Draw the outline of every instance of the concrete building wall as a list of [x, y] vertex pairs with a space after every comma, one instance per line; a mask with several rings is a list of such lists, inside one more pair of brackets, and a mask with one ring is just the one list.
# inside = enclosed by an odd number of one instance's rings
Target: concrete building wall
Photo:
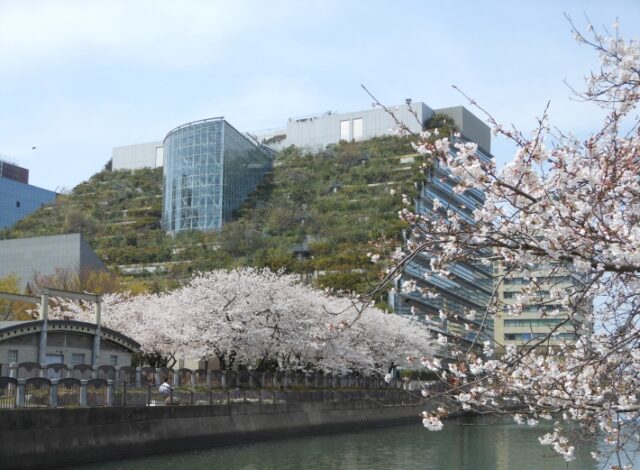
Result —
[[[85, 335], [74, 335], [70, 333], [49, 333], [47, 337], [47, 346], [46, 353], [49, 363], [64, 363], [70, 369], [77, 364], [84, 364], [91, 365], [93, 341], [93, 336]], [[2, 371], [8, 370], [9, 365], [16, 356], [18, 363], [29, 362], [38, 362], [38, 335], [29, 335], [0, 341], [0, 366]], [[97, 366], [103, 365], [130, 366], [132, 354], [115, 343], [103, 340], [100, 346], [100, 353]]]
[[[374, 137], [392, 134], [396, 125], [392, 117], [382, 109], [377, 107], [367, 110], [343, 113], [326, 113], [322, 115], [297, 118], [290, 118], [285, 131], [286, 139], [270, 144], [274, 148], [279, 149], [294, 145], [311, 151], [321, 149], [327, 145], [336, 143], [342, 140], [366, 140]], [[411, 105], [417, 116], [413, 116], [406, 104], [392, 107], [396, 117], [407, 125], [412, 132], [421, 132], [424, 121], [433, 115], [433, 110], [420, 101]], [[267, 135], [260, 136], [263, 140], [282, 133], [282, 131], [274, 131]]]
[[452, 118], [460, 130], [463, 137], [473, 142], [477, 143], [481, 150], [487, 153], [491, 153], [491, 142], [490, 127], [463, 106], [452, 107], [436, 109], [434, 113], [439, 113], [444, 114]]
[[68, 234], [40, 237], [0, 240], [0, 277], [11, 275], [17, 275], [20, 279], [21, 285], [23, 289], [29, 280], [33, 279], [34, 274], [50, 275], [55, 273], [56, 269], [65, 269], [80, 272], [81, 270], [104, 269], [103, 264], [83, 239], [81, 234]]
[[17, 222], [46, 204], [55, 200], [57, 193], [41, 188], [20, 182], [13, 179], [5, 178], [0, 176], [0, 229], [12, 226]]
[[[0, 341], [0, 364], [5, 375], [8, 370], [8, 365], [17, 358], [17, 362], [38, 362], [38, 336], [34, 334], [35, 335], [28, 335], [12, 338], [6, 340]], [[2, 322], [0, 322], [0, 329], [2, 326]]]
[[144, 168], [155, 168], [163, 166], [163, 143], [160, 141], [153, 142], [116, 147], [112, 151], [112, 170], [132, 170]]
[[[322, 115], [290, 118], [285, 129], [276, 129], [258, 135], [262, 142], [278, 150], [294, 145], [309, 151], [317, 151], [330, 144], [335, 144], [342, 140], [364, 140], [379, 136], [392, 135], [397, 125], [392, 116], [383, 109], [377, 107], [372, 109], [354, 112], [340, 113], [328, 112]], [[462, 106], [434, 109], [421, 102], [411, 103], [412, 113], [407, 104], [389, 107], [399, 121], [404, 123], [412, 133], [419, 133], [424, 123], [436, 113], [442, 113], [452, 118], [465, 139], [476, 142], [483, 151], [489, 154], [491, 150], [491, 137], [489, 127], [472, 113]]]

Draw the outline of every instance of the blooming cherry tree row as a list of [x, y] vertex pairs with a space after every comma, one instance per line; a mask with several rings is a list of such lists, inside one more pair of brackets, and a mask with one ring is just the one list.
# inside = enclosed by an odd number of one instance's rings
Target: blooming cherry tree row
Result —
[[[429, 332], [414, 320], [387, 313], [373, 308], [363, 311], [352, 299], [335, 297], [299, 283], [296, 276], [276, 274], [270, 271], [246, 268], [232, 271], [216, 271], [197, 275], [184, 287], [168, 293], [136, 296], [108, 295], [104, 297], [103, 318], [105, 325], [130, 336], [141, 344], [143, 353], [158, 353], [164, 357], [217, 358], [222, 368], [229, 368], [238, 363], [249, 367], [264, 368], [270, 365], [286, 370], [320, 370], [329, 372], [385, 373], [392, 362], [398, 365], [407, 364], [407, 357], [430, 357], [434, 349]], [[52, 310], [52, 316], [65, 317], [86, 321], [92, 321], [92, 309], [72, 301]]]

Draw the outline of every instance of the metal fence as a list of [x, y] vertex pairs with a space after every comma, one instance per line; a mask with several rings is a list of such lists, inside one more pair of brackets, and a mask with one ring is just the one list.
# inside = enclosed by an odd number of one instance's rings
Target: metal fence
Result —
[[295, 372], [260, 372], [244, 370], [236, 371], [209, 371], [202, 369], [193, 370], [184, 368], [178, 369], [143, 367], [136, 368], [127, 366], [119, 367], [104, 365], [95, 368], [85, 364], [76, 365], [70, 368], [64, 364], [52, 364], [40, 366], [36, 363], [31, 362], [18, 364], [2, 365], [2, 375], [17, 379], [40, 378], [60, 380], [70, 378], [81, 380], [89, 380], [98, 379], [139, 386], [144, 385], [158, 385], [166, 380], [175, 387], [236, 388], [381, 388], [398, 387], [397, 381], [387, 385], [380, 376], [345, 375]]
[[[70, 369], [62, 368], [36, 367], [32, 364], [11, 364], [10, 371], [19, 377], [0, 377], [0, 409], [24, 408], [73, 407], [192, 405], [219, 405], [235, 403], [268, 403], [272, 404], [309, 401], [342, 401], [367, 399], [389, 401], [389, 393], [397, 393], [399, 389], [406, 389], [405, 397], [419, 397], [420, 393], [413, 393], [408, 383], [394, 380], [388, 383], [378, 377], [366, 377], [355, 375], [343, 375], [240, 371], [211, 371], [182, 369], [114, 367], [108, 366], [94, 369], [83, 367]], [[169, 396], [161, 394], [158, 387], [165, 379], [174, 385]], [[443, 384], [431, 383], [427, 389], [435, 393]], [[53, 378], [48, 374], [51, 369], [57, 373]]]
[[418, 395], [410, 395], [394, 389], [324, 390], [230, 389], [204, 389], [176, 388], [168, 395], [161, 394], [155, 386], [145, 385], [137, 386], [124, 383], [116, 385], [113, 381], [106, 381], [102, 379], [80, 380], [72, 378], [56, 379], [33, 378], [25, 379], [17, 379], [0, 377], [0, 409], [31, 408], [99, 407], [103, 406], [136, 407], [176, 405], [180, 406], [225, 405], [244, 403], [263, 404], [279, 404], [313, 402], [346, 402], [356, 400], [368, 400], [384, 403], [393, 403], [401, 400], [406, 404], [408, 399], [419, 399]]

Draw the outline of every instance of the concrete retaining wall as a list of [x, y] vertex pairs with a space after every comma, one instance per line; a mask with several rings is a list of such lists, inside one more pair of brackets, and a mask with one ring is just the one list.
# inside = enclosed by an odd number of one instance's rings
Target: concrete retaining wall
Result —
[[100, 408], [13, 410], [0, 412], [0, 469], [42, 468], [191, 449], [241, 443], [287, 436], [342, 431], [370, 427], [414, 422], [419, 423], [417, 415], [426, 408], [425, 404], [398, 406], [381, 406], [370, 401], [352, 401], [348, 402], [320, 402], [273, 404], [258, 404], [246, 403], [212, 406], [189, 406], [126, 408]]

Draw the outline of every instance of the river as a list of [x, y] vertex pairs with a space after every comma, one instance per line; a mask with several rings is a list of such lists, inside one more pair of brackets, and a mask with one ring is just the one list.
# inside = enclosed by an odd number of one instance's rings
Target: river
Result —
[[[594, 470], [603, 468], [603, 463], [597, 464], [589, 455], [596, 447], [595, 443], [576, 451], [576, 459], [568, 464], [548, 446], [541, 446], [536, 439], [550, 428], [532, 428], [514, 423], [511, 419], [484, 417], [464, 417], [448, 420], [441, 432], [427, 432], [420, 424], [374, 429], [364, 431], [285, 439], [242, 445], [116, 461], [75, 468], [86, 470], [153, 470], [244, 469], [248, 470], [325, 469], [369, 470], [374, 469], [413, 469], [436, 470], [448, 469], [499, 470]], [[636, 468], [640, 468], [640, 459], [636, 458]]]

